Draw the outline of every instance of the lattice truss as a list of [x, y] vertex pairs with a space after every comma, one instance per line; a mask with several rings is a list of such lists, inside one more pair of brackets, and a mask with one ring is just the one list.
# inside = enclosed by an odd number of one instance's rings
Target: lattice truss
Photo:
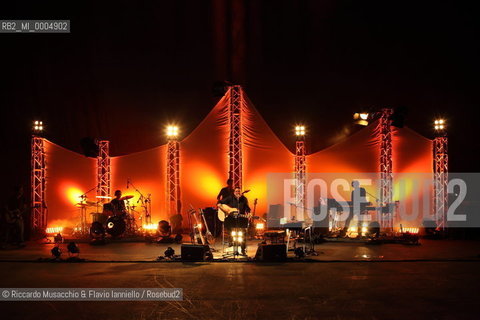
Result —
[[234, 186], [237, 187], [242, 188], [243, 181], [242, 156], [242, 109], [244, 106], [243, 92], [241, 86], [238, 85], [230, 86], [229, 109], [230, 134], [229, 141], [229, 175], [233, 182]]
[[391, 116], [394, 110], [387, 108], [381, 110], [381, 115], [379, 121], [380, 147], [380, 198], [381, 206], [389, 206], [389, 212], [381, 214], [381, 227], [393, 229], [393, 219], [392, 194], [393, 173], [392, 168], [392, 143], [391, 120]]
[[[97, 158], [97, 196], [106, 197], [110, 195], [111, 189], [111, 171], [109, 151], [109, 141], [105, 140], [99, 140], [98, 143], [99, 150], [99, 154]], [[103, 202], [108, 200], [105, 198], [98, 198]]]
[[448, 208], [448, 191], [447, 187], [448, 183], [448, 138], [445, 136], [434, 138], [434, 212], [437, 225], [437, 229], [442, 230], [446, 227], [445, 218]]
[[295, 195], [296, 215], [297, 219], [308, 218], [304, 216], [305, 210], [306, 183], [306, 150], [304, 136], [298, 138], [296, 142], [295, 165]]
[[169, 215], [173, 215], [179, 213], [181, 209], [180, 202], [180, 180], [179, 173], [180, 175], [179, 166], [179, 144], [178, 140], [174, 139], [170, 139], [168, 142], [167, 153], [167, 200]]
[[42, 231], [46, 229], [47, 223], [46, 197], [46, 172], [45, 149], [44, 138], [36, 136], [32, 136], [31, 147], [31, 205], [32, 209], [31, 220], [32, 230]]

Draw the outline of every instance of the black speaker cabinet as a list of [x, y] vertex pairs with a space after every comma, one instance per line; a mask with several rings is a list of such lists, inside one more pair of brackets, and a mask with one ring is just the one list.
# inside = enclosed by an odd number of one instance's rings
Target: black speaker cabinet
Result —
[[204, 261], [211, 260], [212, 256], [210, 249], [208, 245], [185, 244], [182, 244], [181, 249], [181, 257], [182, 261]]
[[286, 244], [260, 244], [258, 247], [255, 258], [258, 261], [265, 261], [269, 262], [276, 261], [286, 261], [287, 257], [286, 246]]

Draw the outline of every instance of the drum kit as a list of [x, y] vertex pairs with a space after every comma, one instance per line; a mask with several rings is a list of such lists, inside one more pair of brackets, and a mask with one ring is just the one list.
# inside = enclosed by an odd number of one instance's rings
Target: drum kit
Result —
[[[120, 198], [119, 200], [125, 201], [125, 211], [116, 211], [110, 202], [104, 202], [113, 199], [109, 196], [96, 196], [97, 202], [88, 201], [86, 195], [81, 195], [81, 201], [75, 204], [75, 207], [80, 209], [80, 224], [76, 229], [77, 233], [85, 236], [92, 232], [93, 228], [97, 234], [102, 229], [113, 237], [128, 236], [134, 236], [138, 234], [139, 228], [137, 221], [138, 220], [141, 226], [142, 215], [139, 216], [139, 212], [135, 210], [137, 206], [129, 204], [134, 195], [127, 195]], [[87, 224], [87, 211], [92, 210], [90, 213], [91, 218], [90, 225], [93, 226], [89, 228]]]

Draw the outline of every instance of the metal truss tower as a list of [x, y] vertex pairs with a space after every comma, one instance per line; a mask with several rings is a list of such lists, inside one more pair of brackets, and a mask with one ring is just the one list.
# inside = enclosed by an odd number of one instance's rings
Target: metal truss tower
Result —
[[244, 104], [243, 91], [240, 85], [234, 85], [229, 88], [229, 121], [230, 125], [229, 148], [229, 176], [233, 181], [233, 185], [236, 187], [242, 188], [243, 183], [242, 152], [242, 109]]
[[179, 160], [180, 162], [179, 149], [180, 151], [179, 143], [175, 135], [169, 137], [167, 148], [167, 208], [169, 216], [177, 214], [181, 212], [180, 189], [180, 167]]
[[380, 145], [380, 202], [381, 206], [388, 206], [389, 208], [388, 213], [381, 213], [381, 228], [393, 230], [393, 223], [394, 207], [392, 204], [392, 186], [393, 182], [392, 159], [392, 142], [391, 119], [393, 112], [393, 110], [389, 108], [383, 108], [380, 113], [379, 123]]
[[102, 202], [106, 202], [108, 198], [104, 198], [110, 196], [111, 190], [111, 171], [109, 151], [109, 141], [105, 140], [101, 140], [97, 142], [99, 150], [99, 154], [97, 158], [97, 196], [100, 196], [99, 200]]
[[448, 191], [447, 187], [448, 183], [448, 139], [446, 135], [435, 137], [433, 146], [434, 150], [434, 210], [437, 227], [438, 230], [444, 231], [446, 226], [445, 219], [448, 208]]
[[31, 227], [34, 232], [43, 233], [47, 226], [47, 217], [46, 194], [46, 172], [45, 139], [37, 135], [33, 135], [31, 141], [31, 206], [32, 210], [31, 219]]
[[297, 219], [308, 219], [305, 216], [305, 207], [306, 185], [306, 156], [305, 135], [297, 135], [296, 147], [295, 158], [295, 193], [296, 215]]

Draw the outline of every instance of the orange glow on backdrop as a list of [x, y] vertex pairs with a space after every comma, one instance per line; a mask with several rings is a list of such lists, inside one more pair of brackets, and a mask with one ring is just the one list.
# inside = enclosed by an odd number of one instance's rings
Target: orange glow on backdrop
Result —
[[71, 186], [69, 187], [61, 187], [60, 190], [61, 195], [62, 193], [62, 198], [66, 198], [73, 205], [77, 204], [78, 203], [82, 200], [80, 196], [84, 193], [83, 191], [76, 187]]
[[[132, 195], [135, 197], [129, 201], [130, 205], [135, 205], [136, 217], [144, 216], [144, 210], [140, 207], [141, 203], [138, 202], [140, 195], [136, 192], [135, 187], [146, 197], [151, 193], [152, 221], [155, 223], [162, 219], [167, 219], [165, 204], [166, 200], [166, 149], [166, 144], [149, 150], [111, 158], [112, 176], [112, 188], [111, 190], [112, 196], [116, 189], [121, 190], [123, 195]], [[127, 182], [129, 179], [131, 182], [127, 190]]]
[[[215, 205], [218, 192], [228, 178], [228, 153], [229, 141], [228, 96], [223, 97], [199, 125], [186, 137], [179, 136], [180, 146], [180, 178], [182, 211], [186, 228], [186, 213], [191, 203], [196, 209]], [[271, 197], [272, 190], [267, 189], [267, 176], [272, 173], [292, 173], [294, 169], [294, 154], [288, 150], [273, 132], [245, 94], [242, 119], [243, 137], [243, 189], [252, 189], [247, 195], [252, 206], [254, 198], [258, 198], [257, 214], [261, 215], [268, 211], [267, 198]], [[79, 212], [73, 205], [81, 200], [78, 196], [96, 185], [96, 159], [88, 158], [47, 141], [47, 201], [49, 221], [61, 219], [69, 222], [64, 225], [77, 223]], [[139, 196], [131, 184], [127, 190], [127, 180], [131, 181], [145, 196], [152, 195], [152, 223], [156, 223], [161, 219], [168, 219], [166, 212], [166, 144], [145, 151], [111, 158], [112, 180], [112, 194], [117, 188], [135, 197], [129, 203], [137, 206], [135, 210], [142, 214], [142, 210], [137, 203]], [[352, 173], [357, 178], [364, 173], [376, 173], [379, 169], [379, 142], [376, 130], [377, 121], [330, 147], [307, 156], [307, 173]], [[425, 172], [428, 177], [432, 171], [432, 141], [421, 136], [407, 128], [394, 129], [393, 138], [393, 150], [394, 172], [400, 172], [399, 179], [407, 172]], [[88, 201], [95, 201], [95, 191], [91, 192]], [[121, 143], [112, 140], [112, 144]], [[274, 202], [280, 199], [270, 199]]]
[[[74, 204], [80, 202], [81, 198], [76, 198], [96, 185], [96, 159], [86, 157], [82, 155], [66, 149], [47, 140], [45, 141], [47, 166], [46, 175], [46, 201], [48, 213], [48, 226], [52, 221], [59, 220], [63, 220], [62, 226], [73, 226], [79, 223], [80, 210]], [[89, 195], [88, 201], [96, 201], [94, 190]]]

